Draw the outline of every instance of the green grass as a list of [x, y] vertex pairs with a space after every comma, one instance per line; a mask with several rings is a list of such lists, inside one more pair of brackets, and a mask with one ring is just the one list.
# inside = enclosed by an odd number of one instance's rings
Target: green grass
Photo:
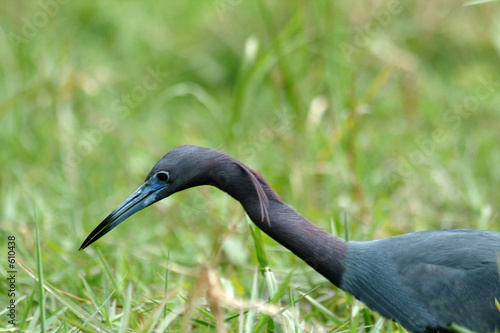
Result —
[[310, 2], [264, 1], [163, 2], [93, 1], [61, 3], [47, 0], [37, 2], [4, 1], [0, 6], [0, 245], [11, 235], [16, 236], [17, 274], [16, 280], [17, 326], [7, 324], [6, 259], [0, 266], [0, 326], [26, 332], [366, 332], [401, 332], [401, 326], [383, 319], [337, 288], [267, 236], [251, 228], [240, 205], [220, 191], [206, 187], [180, 193], [135, 215], [82, 253], [77, 250], [92, 229], [138, 187], [156, 161], [170, 149], [185, 143], [220, 148], [260, 172], [283, 198], [311, 221], [336, 235], [354, 240], [369, 240], [415, 231], [442, 228], [475, 228], [499, 231], [500, 152], [498, 145], [500, 92], [498, 2], [464, 7], [459, 2], [397, 2], [387, 3], [314, 1]]

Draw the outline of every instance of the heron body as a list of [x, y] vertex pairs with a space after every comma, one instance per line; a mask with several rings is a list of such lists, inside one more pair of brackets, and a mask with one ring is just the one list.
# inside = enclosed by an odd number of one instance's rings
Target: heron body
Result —
[[453, 323], [477, 332], [491, 332], [500, 327], [500, 310], [495, 305], [495, 298], [500, 299], [500, 284], [496, 253], [500, 253], [500, 233], [476, 230], [457, 229], [455, 230], [436, 230], [411, 233], [375, 241], [361, 242], [348, 242], [349, 247], [344, 264], [345, 270], [340, 287], [348, 292], [385, 317], [398, 321], [407, 329], [414, 332], [432, 331], [438, 328], [445, 328]]
[[411, 233], [379, 240], [363, 242], [346, 242], [329, 234], [308, 221], [283, 202], [261, 176], [235, 159], [217, 150], [189, 145], [184, 145], [171, 150], [151, 170], [142, 186], [104, 220], [85, 240], [80, 249], [87, 247], [134, 213], [174, 193], [199, 185], [213, 185], [224, 191], [240, 202], [252, 221], [268, 235], [290, 250], [338, 287], [348, 292], [385, 317], [399, 322], [407, 329], [413, 332], [443, 332], [451, 323], [478, 332], [492, 332], [500, 327], [500, 311], [495, 304], [495, 299], [500, 300], [500, 279], [498, 271], [498, 259], [500, 255], [500, 233], [487, 231], [459, 229], [455, 230], [437, 230]]

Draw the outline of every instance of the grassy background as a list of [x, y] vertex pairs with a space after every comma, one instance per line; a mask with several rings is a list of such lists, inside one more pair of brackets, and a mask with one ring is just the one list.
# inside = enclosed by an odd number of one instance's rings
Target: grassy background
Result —
[[[169, 1], [165, 2], [111, 1], [62, 2], [46, 0], [37, 2], [3, 1], [0, 5], [0, 225], [1, 263], [0, 326], [27, 332], [108, 332], [197, 331], [261, 332], [398, 331], [402, 329], [372, 312], [331, 284], [268, 237], [253, 231], [241, 207], [224, 193], [205, 187], [180, 193], [138, 214], [83, 252], [76, 251], [92, 229], [138, 187], [155, 162], [170, 149], [185, 143], [220, 148], [260, 172], [283, 198], [314, 223], [340, 236], [364, 241], [414, 231], [442, 228], [477, 228], [498, 231], [500, 168], [499, 132], [500, 78], [500, 10], [498, 2], [466, 7], [456, 1], [417, 2], [241, 1]], [[7, 236], [16, 236], [17, 275], [16, 279], [17, 326], [7, 324]]]

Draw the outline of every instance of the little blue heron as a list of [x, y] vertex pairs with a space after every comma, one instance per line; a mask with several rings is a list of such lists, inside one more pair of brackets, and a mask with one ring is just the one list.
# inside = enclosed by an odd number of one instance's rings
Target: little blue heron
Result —
[[201, 185], [213, 185], [239, 201], [252, 221], [267, 234], [287, 248], [339, 288], [348, 292], [384, 317], [400, 322], [408, 330], [414, 332], [445, 332], [451, 323], [478, 332], [491, 332], [500, 328], [500, 311], [494, 300], [500, 301], [500, 282], [497, 259], [500, 255], [500, 233], [487, 231], [459, 229], [416, 232], [379, 240], [360, 242], [351, 241], [347, 242], [335, 237], [309, 222], [290, 206], [282, 202], [277, 194], [261, 176], [240, 162], [218, 150], [190, 145], [183, 145], [172, 150], [162, 157], [149, 173], [143, 185], [104, 220], [88, 237], [81, 246], [82, 250], [97, 240], [133, 214], [156, 202], [182, 190]]

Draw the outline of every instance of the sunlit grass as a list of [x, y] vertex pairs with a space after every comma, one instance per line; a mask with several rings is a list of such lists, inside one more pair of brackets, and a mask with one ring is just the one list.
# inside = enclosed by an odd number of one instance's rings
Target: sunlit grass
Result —
[[[78, 252], [79, 245], [98, 223], [140, 185], [152, 166], [168, 150], [185, 143], [219, 148], [261, 173], [284, 200], [317, 225], [339, 237], [366, 241], [412, 231], [442, 228], [477, 228], [498, 231], [500, 164], [498, 133], [500, 96], [498, 60], [498, 7], [495, 3], [464, 7], [456, 3], [401, 3], [400, 10], [391, 12], [385, 3], [277, 2], [222, 2], [185, 3], [95, 2], [58, 3], [48, 15], [43, 2], [22, 3], [2, 2], [0, 30], [0, 172], [0, 245], [10, 235], [16, 235], [17, 275], [17, 330], [24, 332], [256, 332], [401, 332], [402, 327], [380, 317], [334, 286], [249, 223], [239, 203], [214, 188], [204, 187], [180, 193], [133, 216], [85, 251]], [[8, 326], [5, 305], [10, 301], [3, 289], [0, 298], [0, 331]], [[355, 46], [355, 53], [346, 54], [344, 45]], [[1, 264], [0, 275], [6, 276], [7, 264]]]

